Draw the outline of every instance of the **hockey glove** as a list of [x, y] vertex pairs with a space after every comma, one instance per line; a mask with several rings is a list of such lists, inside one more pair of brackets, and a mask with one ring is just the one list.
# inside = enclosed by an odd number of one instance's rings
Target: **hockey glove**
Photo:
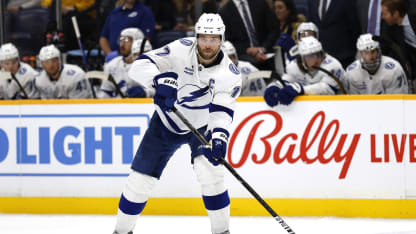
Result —
[[277, 98], [280, 104], [287, 105], [291, 104], [296, 96], [304, 94], [304, 90], [302, 85], [298, 83], [289, 83], [289, 84], [281, 89], [277, 96]]
[[278, 93], [282, 89], [275, 84], [273, 83], [269, 85], [265, 91], [264, 96], [264, 98], [266, 102], [270, 107], [274, 107], [274, 106], [278, 105]]
[[202, 148], [204, 156], [208, 159], [209, 162], [215, 166], [221, 164], [220, 158], [225, 158], [227, 147], [228, 136], [229, 136], [228, 132], [218, 131], [216, 133], [214, 129], [214, 133], [212, 135], [211, 143], [211, 147], [207, 146], [205, 146]]
[[155, 76], [153, 80], [156, 91], [154, 98], [154, 103], [159, 106], [162, 110], [167, 111], [171, 110], [171, 109], [176, 101], [177, 97], [177, 92], [178, 84], [177, 80], [178, 76], [177, 73], [171, 72], [165, 72]]
[[279, 46], [281, 46], [284, 52], [289, 52], [289, 51], [295, 44], [295, 42], [289, 34], [285, 33], [281, 33], [276, 43]]
[[134, 86], [129, 88], [127, 91], [128, 97], [135, 98], [141, 98], [146, 97], [146, 93], [142, 86], [137, 85], [139, 86]]

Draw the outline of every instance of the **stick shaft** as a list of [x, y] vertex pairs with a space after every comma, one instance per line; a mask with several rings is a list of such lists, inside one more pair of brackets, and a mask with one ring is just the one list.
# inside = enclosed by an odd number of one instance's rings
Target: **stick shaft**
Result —
[[15, 75], [11, 73], [12, 79], [16, 82], [19, 87], [21, 91], [24, 95], [25, 99], [28, 99], [29, 98], [27, 93], [26, 92], [24, 88], [15, 76]]
[[315, 66], [312, 67], [316, 69], [317, 69], [325, 73], [333, 79], [334, 79], [340, 88], [343, 93], [343, 94], [347, 94], [347, 93], [341, 81], [334, 75], [329, 71], [321, 67]]
[[[82, 57], [86, 69], [88, 72], [89, 68], [88, 62], [87, 60], [84, 49], [82, 44], [80, 31], [78, 25], [77, 20], [75, 16], [72, 16], [72, 22], [77, 40], [79, 47], [81, 51]], [[91, 80], [89, 81], [93, 98], [97, 98], [92, 82], [91, 83]]]
[[114, 84], [112, 85], [114, 85], [117, 92], [122, 98], [125, 98], [126, 96], [121, 90], [119, 86], [112, 75], [110, 73], [108, 79], [108, 80]]

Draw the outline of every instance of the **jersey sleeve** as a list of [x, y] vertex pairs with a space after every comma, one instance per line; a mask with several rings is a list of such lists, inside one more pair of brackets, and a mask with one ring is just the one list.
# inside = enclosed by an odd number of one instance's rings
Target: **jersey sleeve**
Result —
[[161, 73], [171, 71], [172, 69], [170, 60], [172, 59], [171, 51], [177, 47], [179, 42], [175, 41], [167, 45], [158, 49], [150, 51], [144, 54], [140, 55], [138, 59], [133, 63], [128, 73], [128, 77], [140, 85], [145, 88], [146, 93], [147, 97], [152, 97], [155, 92], [153, 85], [153, 77]]
[[222, 75], [218, 75], [219, 79], [216, 80], [217, 84], [214, 84], [213, 98], [209, 108], [209, 112], [208, 129], [213, 132], [218, 132], [218, 131], [226, 133], [227, 136], [229, 136], [228, 130], [230, 127], [233, 119], [236, 102], [237, 97], [240, 95], [242, 82], [241, 74], [235, 66], [230, 62]]
[[386, 69], [390, 69], [393, 71], [391, 76], [386, 76], [387, 79], [383, 79], [382, 84], [386, 94], [408, 94], [408, 83], [407, 78], [403, 69], [401, 66], [398, 62], [389, 62], [384, 65]]

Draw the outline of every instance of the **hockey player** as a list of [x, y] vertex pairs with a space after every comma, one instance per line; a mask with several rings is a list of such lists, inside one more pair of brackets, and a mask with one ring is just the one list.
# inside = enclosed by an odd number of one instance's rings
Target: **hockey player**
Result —
[[111, 60], [121, 55], [122, 57], [126, 52], [126, 50], [131, 50], [129, 49], [127, 43], [124, 48], [121, 48], [121, 44], [123, 41], [132, 43], [131, 42], [139, 39], [143, 39], [144, 38], [144, 34], [143, 33], [140, 29], [132, 27], [125, 29], [121, 31], [119, 40], [120, 46], [119, 50], [113, 51], [108, 54], [107, 55], [105, 59], [106, 64], [107, 63], [111, 61]]
[[345, 72], [340, 62], [336, 59], [323, 51], [321, 43], [315, 38], [310, 36], [301, 39], [298, 44], [298, 54], [295, 60], [290, 62], [287, 67], [287, 71], [282, 77], [284, 85], [279, 81], [271, 83], [267, 88], [264, 95], [265, 100], [268, 105], [272, 107], [280, 104], [287, 105], [291, 104], [294, 98], [299, 95], [332, 95], [340, 92], [340, 88], [335, 80], [327, 74], [314, 68], [314, 66], [319, 67], [331, 72], [341, 83], [344, 79], [344, 74]]
[[[119, 55], [104, 65], [104, 72], [108, 73], [114, 78], [120, 89], [126, 96], [131, 97], [146, 97], [146, 94], [143, 88], [136, 82], [128, 78], [128, 71], [133, 63], [136, 59], [138, 57], [137, 54], [140, 53], [141, 43], [144, 40], [140, 38], [139, 30], [135, 28], [127, 28], [122, 31], [120, 35], [120, 44]], [[112, 82], [108, 81], [103, 81], [103, 82], [98, 93], [98, 98], [113, 98], [117, 97], [120, 98], [120, 95], [116, 92], [116, 88]], [[148, 46], [150, 46], [149, 42], [146, 40]]]
[[360, 58], [347, 67], [346, 76], [346, 83], [347, 88], [351, 94], [408, 94], [408, 85], [406, 76], [404, 71], [400, 64], [395, 60], [387, 56], [383, 56], [380, 47], [379, 42], [373, 40], [371, 34], [362, 34], [357, 41], [357, 48], [360, 54]]
[[258, 71], [256, 67], [250, 63], [245, 61], [238, 60], [238, 56], [235, 48], [231, 42], [225, 41], [223, 45], [223, 50], [229, 57], [232, 61], [239, 69], [242, 75], [242, 85], [241, 96], [263, 96], [264, 91], [266, 88], [266, 84], [263, 79], [248, 80], [248, 76], [250, 73]]
[[[211, 232], [217, 234], [224, 234], [229, 233], [229, 219], [230, 203], [228, 193], [224, 181], [224, 166], [218, 162], [218, 158], [225, 158], [227, 147], [228, 129], [232, 121], [235, 103], [235, 99], [239, 96], [241, 88], [241, 77], [238, 70], [228, 57], [223, 54], [221, 47], [224, 40], [225, 27], [220, 16], [216, 14], [202, 14], [195, 26], [195, 38], [185, 38], [177, 40], [165, 46], [142, 55], [133, 65], [129, 72], [130, 77], [140, 73], [138, 81], [149, 88], [155, 89], [154, 101], [156, 110], [132, 163], [132, 169], [120, 199], [116, 228], [114, 233], [123, 234], [132, 233], [138, 216], [143, 209], [151, 191], [160, 177], [169, 159], [182, 144], [189, 144], [191, 151], [191, 161], [198, 180], [202, 187], [202, 197], [211, 222]], [[177, 108], [200, 133], [207, 133], [207, 139], [211, 141], [213, 147], [202, 147], [198, 140], [171, 110], [172, 106]]]
[[88, 98], [92, 97], [91, 88], [84, 76], [85, 74], [81, 68], [75, 65], [67, 64], [62, 64], [60, 56], [60, 51], [53, 45], [49, 45], [41, 48], [39, 55], [39, 59], [43, 68], [42, 72], [35, 78], [35, 87], [39, 92], [41, 99], [71, 99]]
[[[16, 77], [20, 84], [24, 89], [29, 98], [37, 98], [36, 92], [33, 87], [33, 81], [35, 76], [39, 73], [30, 66], [30, 65], [20, 61], [18, 50], [12, 43], [8, 43], [1, 46], [0, 51], [0, 59], [1, 71], [9, 72]], [[13, 80], [0, 80], [0, 99], [16, 99], [25, 98], [25, 96], [21, 90], [18, 83]]]

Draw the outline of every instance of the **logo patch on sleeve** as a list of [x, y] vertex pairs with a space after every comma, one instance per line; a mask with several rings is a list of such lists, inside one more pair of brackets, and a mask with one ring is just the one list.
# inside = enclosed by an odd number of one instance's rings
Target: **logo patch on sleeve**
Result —
[[353, 63], [347, 67], [348, 72], [349, 71], [354, 69], [357, 65], [357, 63], [355, 62]]
[[243, 67], [240, 69], [242, 74], [250, 74], [251, 73], [251, 69], [247, 67]]
[[237, 75], [240, 74], [240, 73], [238, 69], [234, 64], [230, 63], [229, 68], [231, 72]]
[[392, 63], [390, 62], [387, 62], [384, 66], [386, 69], [391, 70], [396, 66]]
[[180, 39], [180, 43], [186, 46], [191, 46], [193, 43], [191, 40], [185, 39]]

